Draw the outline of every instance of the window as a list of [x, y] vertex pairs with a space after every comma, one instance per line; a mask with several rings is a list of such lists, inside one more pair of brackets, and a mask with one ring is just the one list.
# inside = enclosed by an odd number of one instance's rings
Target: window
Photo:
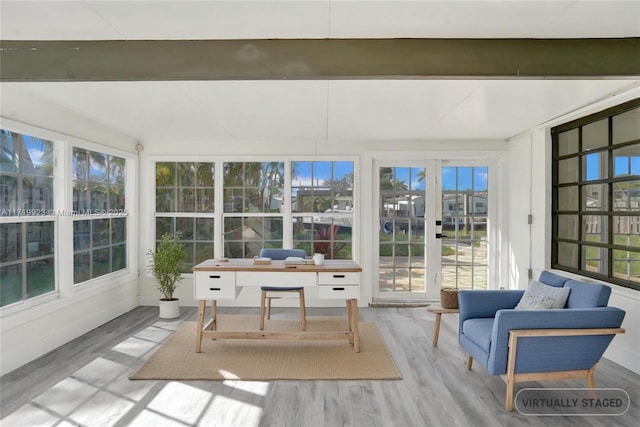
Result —
[[607, 281], [640, 290], [640, 98], [624, 104], [552, 129], [553, 152], [552, 267]]
[[283, 248], [283, 216], [282, 207], [284, 191], [284, 162], [225, 162], [223, 166], [224, 174], [223, 190], [224, 218], [224, 256], [235, 258], [250, 258], [259, 254], [261, 248]]
[[54, 239], [55, 219], [53, 215], [54, 169], [54, 142], [5, 130], [1, 130], [0, 177], [0, 215], [2, 219], [0, 226], [0, 307], [30, 298], [55, 291], [55, 274]]
[[[186, 247], [188, 255], [183, 267], [183, 273], [190, 273], [194, 265], [216, 256], [234, 258], [251, 258], [258, 255], [261, 249], [290, 247], [304, 249], [310, 257], [315, 252], [325, 253], [328, 258], [352, 259], [353, 189], [354, 161], [228, 161], [220, 160], [210, 162], [155, 162], [156, 183], [155, 230], [156, 244], [164, 233], [180, 233], [178, 238]], [[287, 201], [286, 194], [291, 194], [291, 199]]]
[[214, 257], [214, 178], [215, 167], [214, 163], [200, 162], [157, 162], [155, 166], [156, 186], [156, 216], [155, 220], [156, 234], [156, 245], [160, 242], [162, 236], [167, 233], [176, 234], [185, 248], [186, 255], [182, 270], [185, 273], [190, 273], [193, 266], [203, 261]]
[[340, 161], [292, 161], [291, 209], [293, 217], [293, 247], [304, 249], [310, 255], [314, 253], [324, 253], [328, 259], [352, 259], [352, 232], [354, 208], [353, 203], [354, 169], [354, 162]]
[[73, 215], [74, 284], [76, 284], [127, 268], [126, 221], [127, 212], [125, 201], [125, 159], [123, 158], [81, 148], [74, 147], [72, 165], [73, 187]]

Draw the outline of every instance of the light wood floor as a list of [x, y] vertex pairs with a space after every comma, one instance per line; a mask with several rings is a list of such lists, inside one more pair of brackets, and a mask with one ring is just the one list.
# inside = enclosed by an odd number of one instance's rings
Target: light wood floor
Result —
[[[1, 427], [70, 426], [266, 426], [391, 426], [633, 426], [640, 426], [640, 376], [608, 360], [601, 361], [596, 372], [596, 387], [622, 388], [631, 396], [631, 407], [625, 415], [613, 417], [549, 417], [527, 416], [504, 410], [505, 385], [500, 378], [488, 375], [479, 365], [469, 372], [465, 365], [466, 356], [457, 344], [457, 315], [443, 315], [438, 349], [432, 347], [434, 316], [423, 307], [393, 307], [360, 309], [361, 320], [376, 322], [403, 377], [400, 381], [337, 381], [209, 382], [131, 381], [127, 378], [156, 347], [184, 320], [195, 320], [196, 308], [182, 308], [182, 317], [176, 321], [161, 321], [157, 316], [157, 307], [139, 307], [120, 317], [1, 378]], [[555, 381], [542, 384], [525, 383], [519, 387], [585, 387], [581, 381]], [[273, 318], [297, 319], [297, 309], [274, 308]], [[310, 309], [307, 316], [344, 314], [338, 309]], [[221, 308], [222, 313], [257, 314], [257, 309]]]

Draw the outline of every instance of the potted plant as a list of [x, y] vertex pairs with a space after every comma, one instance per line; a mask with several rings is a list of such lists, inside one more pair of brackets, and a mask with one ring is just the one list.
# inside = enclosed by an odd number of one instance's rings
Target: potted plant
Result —
[[180, 313], [179, 306], [179, 299], [173, 296], [175, 290], [182, 278], [181, 265], [185, 257], [186, 253], [182, 244], [176, 241], [179, 237], [179, 232], [174, 235], [170, 233], [166, 233], [162, 236], [160, 244], [157, 247], [155, 252], [150, 250], [148, 254], [150, 257], [148, 268], [158, 283], [158, 288], [164, 297], [159, 299], [159, 310], [161, 318], [174, 318], [178, 317]]

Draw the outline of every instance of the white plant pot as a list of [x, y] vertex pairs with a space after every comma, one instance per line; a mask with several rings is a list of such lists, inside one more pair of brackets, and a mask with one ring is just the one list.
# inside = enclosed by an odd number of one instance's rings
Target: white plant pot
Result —
[[180, 316], [180, 303], [178, 299], [168, 301], [162, 300], [159, 301], [159, 317], [166, 319], [172, 319], [176, 318]]

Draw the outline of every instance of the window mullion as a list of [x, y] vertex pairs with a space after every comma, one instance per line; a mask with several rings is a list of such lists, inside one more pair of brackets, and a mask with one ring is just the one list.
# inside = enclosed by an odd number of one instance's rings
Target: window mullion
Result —
[[283, 220], [283, 248], [293, 248], [293, 222], [291, 202], [292, 192], [292, 162], [288, 159], [285, 163], [284, 175], [283, 206], [282, 216]]

